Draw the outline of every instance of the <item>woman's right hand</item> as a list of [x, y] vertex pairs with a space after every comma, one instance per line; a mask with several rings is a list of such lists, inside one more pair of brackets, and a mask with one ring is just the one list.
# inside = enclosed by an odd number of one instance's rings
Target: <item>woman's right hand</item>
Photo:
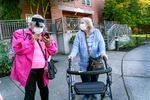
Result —
[[69, 58], [67, 59], [72, 61], [73, 59], [74, 58], [70, 55], [67, 57]]

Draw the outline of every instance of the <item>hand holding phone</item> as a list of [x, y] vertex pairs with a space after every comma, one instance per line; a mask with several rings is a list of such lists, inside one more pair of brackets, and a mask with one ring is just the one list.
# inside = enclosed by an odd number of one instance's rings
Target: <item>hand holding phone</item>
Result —
[[43, 39], [43, 43], [44, 41], [46, 45], [49, 46], [50, 44], [50, 34], [49, 33], [45, 33]]
[[48, 39], [49, 37], [49, 33], [45, 33], [44, 36], [45, 37]]

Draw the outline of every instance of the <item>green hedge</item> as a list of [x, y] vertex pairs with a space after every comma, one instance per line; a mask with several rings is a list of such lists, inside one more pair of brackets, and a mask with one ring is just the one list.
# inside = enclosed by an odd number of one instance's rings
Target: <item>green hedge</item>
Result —
[[7, 50], [9, 42], [7, 41], [9, 40], [4, 40], [6, 41], [0, 41], [0, 75], [1, 73], [0, 77], [3, 76], [8, 75], [10, 72], [11, 67], [12, 63], [13, 62], [9, 61], [7, 54]]
[[125, 45], [118, 49], [123, 50], [130, 50], [138, 46], [142, 45], [144, 41], [150, 41], [150, 38], [149, 35], [146, 39], [146, 34], [139, 34], [138, 36], [134, 34], [133, 34], [130, 41], [125, 44]]

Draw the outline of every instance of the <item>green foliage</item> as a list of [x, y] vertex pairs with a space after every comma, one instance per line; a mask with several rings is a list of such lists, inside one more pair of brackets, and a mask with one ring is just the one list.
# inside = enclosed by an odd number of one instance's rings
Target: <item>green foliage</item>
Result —
[[69, 43], [72, 44], [74, 43], [75, 35], [74, 35], [70, 38]]
[[12, 62], [8, 60], [7, 51], [6, 50], [8, 46], [7, 42], [8, 43], [9, 42], [3, 41], [1, 41], [0, 44], [0, 73], [7, 74], [10, 72]]
[[130, 50], [136, 47], [137, 46], [136, 42], [136, 38], [131, 37], [133, 38], [120, 48], [118, 49], [122, 50], [127, 51], [125, 50]]
[[21, 9], [19, 7], [19, 0], [0, 0], [0, 13], [1, 11], [0, 15], [0, 19], [3, 20], [19, 19], [21, 18]]
[[130, 26], [137, 26], [139, 24], [150, 24], [150, 12], [149, 14], [150, 10], [150, 4], [149, 0], [121, 0], [105, 0], [104, 14], [104, 18], [105, 20], [116, 21], [122, 24], [128, 24]]
[[[130, 50], [134, 48], [143, 44], [143, 42], [147, 41], [146, 40], [150, 40], [150, 35], [148, 36], [145, 35], [147, 34], [139, 34], [138, 36], [134, 34], [132, 35], [132, 39], [127, 43], [120, 48], [118, 49], [123, 50], [125, 51]], [[147, 39], [146, 38], [147, 36]]]

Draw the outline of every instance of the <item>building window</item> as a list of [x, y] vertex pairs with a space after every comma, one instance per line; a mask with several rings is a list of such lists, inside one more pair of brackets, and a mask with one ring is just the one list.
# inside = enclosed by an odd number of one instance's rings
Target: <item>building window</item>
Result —
[[82, 0], [82, 4], [87, 5], [91, 5], [91, 0]]
[[75, 31], [78, 30], [78, 26], [79, 20], [77, 17], [66, 17], [67, 30], [71, 30]]

